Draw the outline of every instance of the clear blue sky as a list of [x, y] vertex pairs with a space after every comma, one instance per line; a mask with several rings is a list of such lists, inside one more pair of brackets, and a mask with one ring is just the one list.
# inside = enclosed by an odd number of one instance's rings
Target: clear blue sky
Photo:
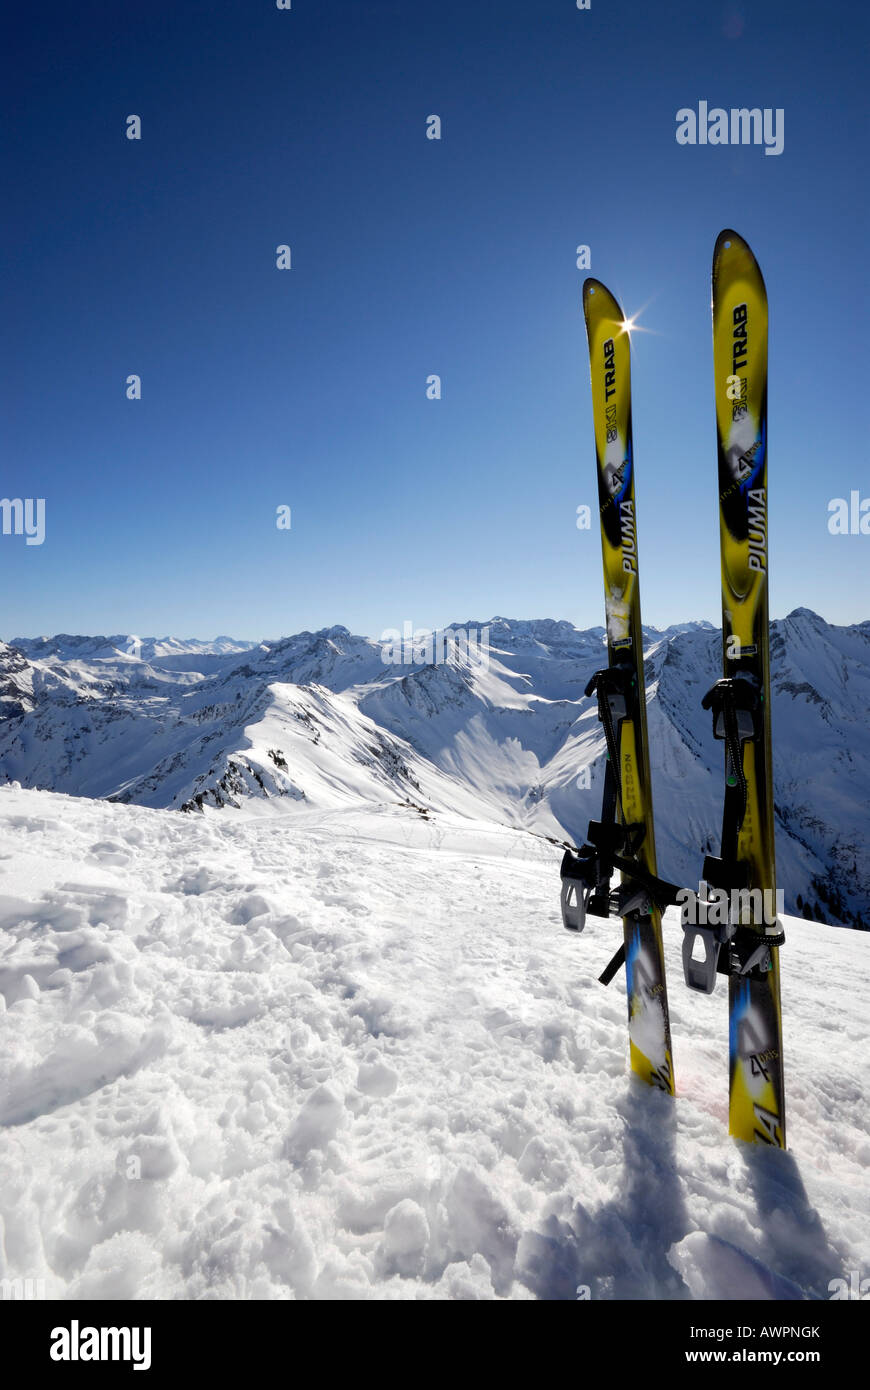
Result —
[[[720, 615], [708, 277], [715, 236], [730, 224], [750, 240], [763, 267], [771, 303], [770, 422], [771, 609], [775, 616], [803, 604], [838, 622], [870, 618], [870, 537], [828, 535], [827, 500], [870, 488], [865, 422], [868, 370], [866, 10], [855, 3], [603, 3], [579, 12], [573, 0], [298, 0], [284, 13], [269, 0], [151, 0], [144, 5], [46, 2], [6, 19], [1, 495], [46, 498], [45, 545], [0, 536], [0, 635], [70, 632], [269, 636], [340, 622], [363, 633], [502, 615], [567, 617], [584, 627], [602, 622], [599, 536], [575, 530], [576, 505], [595, 500], [592, 424], [576, 245], [591, 245], [592, 269], [655, 334], [634, 337], [634, 422], [644, 620], [653, 624]], [[675, 112], [704, 99], [712, 105], [785, 108], [785, 149], [677, 146]], [[275, 269], [275, 247], [292, 245], [293, 271]], [[428, 374], [443, 376], [443, 401], [425, 399]], [[445, 122], [440, 144], [424, 138], [429, 113]], [[143, 400], [125, 399], [127, 374], [142, 375]], [[142, 142], [124, 138], [129, 113], [143, 118]], [[292, 531], [276, 530], [274, 509], [292, 507]]]

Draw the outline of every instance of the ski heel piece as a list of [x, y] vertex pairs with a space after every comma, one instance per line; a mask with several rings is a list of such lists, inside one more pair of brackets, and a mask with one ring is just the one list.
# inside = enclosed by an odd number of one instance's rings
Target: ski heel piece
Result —
[[[714, 990], [717, 973], [762, 981], [773, 968], [772, 950], [785, 944], [785, 934], [779, 921], [762, 929], [731, 920], [716, 926], [700, 925], [688, 919], [695, 905], [691, 900], [683, 904], [682, 913], [683, 940], [682, 957], [685, 982], [690, 989], [709, 994]], [[704, 872], [710, 865], [721, 862], [707, 859]], [[703, 948], [703, 955], [696, 953], [699, 941]], [[734, 877], [742, 881], [743, 876], [739, 871]]]
[[587, 910], [587, 895], [581, 884], [569, 878], [563, 878], [561, 890], [561, 910], [564, 929], [579, 933], [585, 929]]
[[580, 933], [585, 928], [587, 912], [591, 910], [590, 904], [598, 901], [595, 895], [601, 886], [601, 869], [599, 857], [593, 848], [587, 845], [579, 851], [565, 850], [561, 866], [561, 908], [563, 925], [566, 929]]
[[[714, 990], [719, 964], [719, 958], [722, 944], [717, 928], [702, 927], [683, 924], [684, 935], [682, 949], [682, 958], [685, 982], [690, 989], [709, 994]], [[697, 958], [695, 954], [696, 943], [702, 942], [704, 953], [703, 958]]]
[[[681, 920], [683, 931], [682, 959], [685, 983], [690, 989], [708, 994], [714, 991], [717, 973], [723, 972], [722, 949], [730, 939], [734, 930], [729, 921], [721, 925], [702, 925], [691, 919], [698, 910], [698, 899], [691, 897], [682, 905]], [[703, 900], [709, 902], [709, 887], [717, 890], [727, 882], [742, 879], [744, 866], [740, 864], [725, 864], [708, 856], [705, 860], [702, 890]], [[703, 956], [696, 954], [699, 942], [703, 948]]]

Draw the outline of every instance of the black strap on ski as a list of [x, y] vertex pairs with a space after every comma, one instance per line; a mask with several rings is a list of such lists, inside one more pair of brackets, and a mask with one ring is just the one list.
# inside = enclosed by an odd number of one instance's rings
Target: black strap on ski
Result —
[[626, 718], [635, 678], [633, 669], [625, 665], [616, 665], [596, 671], [585, 688], [586, 697], [597, 695], [599, 720], [602, 724], [607, 748], [607, 759], [601, 819], [603, 823], [612, 823], [616, 818], [617, 812], [621, 815], [621, 790], [618, 770], [619, 766], [619, 724]]
[[601, 984], [607, 986], [625, 964], [626, 956], [625, 945], [623, 941], [598, 979]]
[[[599, 719], [603, 727], [607, 750], [601, 819], [588, 824], [587, 843], [578, 850], [566, 849], [561, 866], [563, 923], [568, 930], [583, 931], [587, 915], [641, 918], [676, 901], [677, 887], [651, 874], [637, 858], [645, 833], [644, 824], [624, 824], [620, 780], [620, 725], [629, 715], [630, 704], [636, 700], [636, 678], [632, 666], [617, 664], [594, 673], [586, 688], [586, 696], [597, 694]], [[608, 985], [626, 960], [623, 942], [599, 978], [600, 982]], [[610, 881], [617, 868], [625, 877], [618, 889], [611, 893]]]
[[[744, 767], [744, 746], [749, 740], [757, 742], [761, 735], [762, 697], [758, 680], [752, 672], [738, 671], [734, 676], [720, 679], [703, 697], [702, 707], [712, 711], [714, 737], [726, 743], [726, 786], [721, 857], [705, 856], [703, 874], [707, 887], [727, 892], [748, 890], [749, 865], [738, 859], [739, 837], [746, 813], [748, 790]], [[683, 962], [685, 979], [688, 987], [711, 994], [717, 973], [756, 977], [771, 969], [770, 948], [784, 944], [785, 937], [779, 924], [764, 931], [728, 922], [716, 927], [702, 926], [687, 919], [691, 898], [683, 908]], [[699, 942], [703, 948], [703, 957], [694, 958]]]
[[757, 678], [749, 672], [739, 672], [734, 676], [720, 679], [702, 698], [702, 708], [712, 711], [714, 737], [726, 743], [726, 794], [722, 836], [722, 859], [731, 859], [736, 867], [738, 839], [745, 816], [748, 790], [744, 769], [744, 746], [747, 741], [756, 741], [760, 736], [761, 694]]
[[622, 813], [619, 780], [619, 726], [627, 714], [634, 672], [626, 665], [615, 665], [595, 672], [584, 690], [588, 698], [597, 693], [598, 717], [604, 729], [607, 753], [602, 801], [601, 822], [590, 822], [586, 843], [578, 851], [566, 850], [561, 867], [562, 888], [561, 901], [563, 924], [569, 930], [580, 931], [584, 930], [587, 913], [609, 916], [610, 880], [614, 871], [609, 857], [616, 847], [607, 843], [608, 838], [622, 831], [616, 819]]

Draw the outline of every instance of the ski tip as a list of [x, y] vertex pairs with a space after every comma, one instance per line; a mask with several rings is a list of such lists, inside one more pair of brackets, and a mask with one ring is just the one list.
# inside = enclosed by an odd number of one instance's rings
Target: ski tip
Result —
[[621, 311], [614, 295], [600, 280], [590, 277], [585, 280], [583, 285], [582, 298], [584, 313], [588, 322], [592, 310], [596, 311], [596, 317], [603, 316], [613, 316], [614, 312], [618, 311], [621, 318]]
[[727, 258], [746, 258], [754, 262], [755, 258], [747, 241], [738, 233], [732, 229], [727, 228], [722, 230], [716, 240], [713, 259], [715, 266]]
[[763, 292], [764, 284], [756, 258], [748, 242], [738, 233], [729, 227], [721, 231], [716, 241], [713, 257], [713, 278], [714, 284], [723, 271], [729, 277], [738, 274], [750, 274], [759, 278]]
[[748, 245], [743, 237], [731, 228], [725, 228], [719, 234], [716, 241], [715, 250], [717, 254], [723, 249], [727, 248], [730, 249], [729, 243], [733, 243], [741, 247], [748, 247]]

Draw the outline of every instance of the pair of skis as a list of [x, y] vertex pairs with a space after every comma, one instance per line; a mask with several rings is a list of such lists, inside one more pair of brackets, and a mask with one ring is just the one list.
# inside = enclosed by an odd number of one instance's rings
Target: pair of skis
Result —
[[[704, 879], [712, 909], [699, 920], [698, 899], [657, 876], [645, 702], [632, 432], [629, 327], [615, 298], [598, 280], [586, 280], [583, 295], [590, 359], [606, 610], [608, 666], [595, 674], [585, 693], [596, 694], [607, 750], [601, 821], [590, 823], [586, 846], [565, 852], [562, 865], [562, 913], [565, 927], [582, 932], [587, 912], [623, 919], [623, 943], [600, 979], [607, 984], [624, 963], [627, 983], [631, 1068], [649, 1084], [675, 1093], [661, 920], [665, 907], [683, 901], [683, 966], [688, 987], [710, 994], [718, 972], [729, 978], [730, 1132], [741, 1139], [786, 1147], [778, 949], [783, 939], [778, 921], [766, 908], [776, 899], [769, 696], [767, 540], [767, 298], [761, 273], [747, 242], [728, 229], [717, 239], [713, 264], [713, 338], [719, 481], [723, 630], [723, 677], [703, 699], [713, 715], [714, 737], [724, 741], [726, 781], [721, 856], [704, 860]], [[611, 878], [619, 870], [621, 885], [611, 891]]]

